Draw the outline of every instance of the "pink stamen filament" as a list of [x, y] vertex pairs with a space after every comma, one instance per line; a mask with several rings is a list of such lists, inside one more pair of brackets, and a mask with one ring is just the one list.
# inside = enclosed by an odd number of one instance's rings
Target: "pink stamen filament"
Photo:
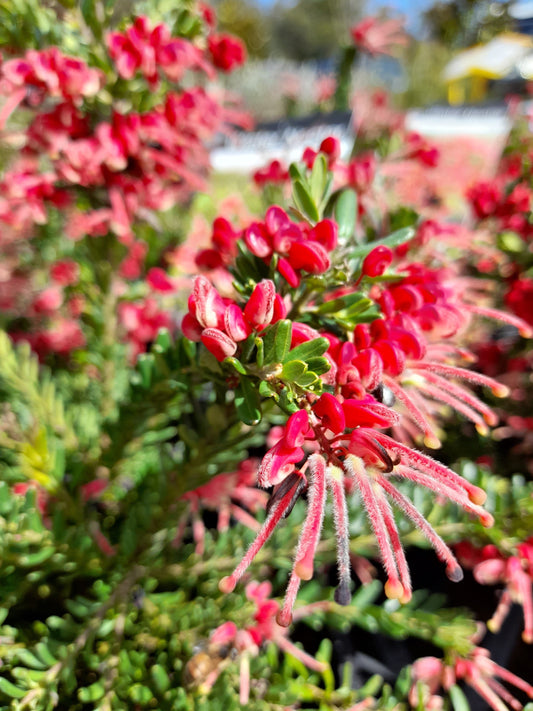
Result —
[[494, 411], [483, 402], [471, 393], [452, 382], [432, 373], [428, 372], [424, 374], [424, 379], [443, 389], [457, 398], [463, 401], [472, 408], [480, 412], [488, 425], [493, 426], [497, 425], [498, 419]]
[[458, 504], [466, 511], [475, 515], [480, 519], [483, 526], [490, 527], [493, 523], [493, 517], [479, 506], [474, 504], [466, 497], [465, 493], [450, 487], [447, 483], [437, 480], [429, 474], [424, 473], [410, 467], [403, 465], [399, 465], [393, 474], [408, 479], [429, 489], [440, 495], [444, 496]]
[[469, 685], [481, 696], [494, 711], [509, 711], [505, 705], [497, 695], [490, 687], [485, 680], [480, 677], [477, 673], [475, 676], [469, 676], [466, 680]]
[[496, 676], [523, 691], [531, 698], [533, 698], [533, 686], [521, 678], [517, 676], [503, 667], [500, 666], [490, 659], [484, 659], [483, 664], [491, 676]]
[[382, 442], [384, 447], [397, 454], [410, 465], [415, 467], [426, 473], [430, 476], [439, 480], [444, 480], [448, 486], [452, 487], [459, 492], [465, 493], [472, 502], [478, 505], [482, 504], [486, 499], [486, 493], [480, 488], [472, 484], [448, 468], [429, 457], [399, 442], [376, 430], [374, 433], [375, 438]]
[[312, 671], [323, 673], [327, 668], [327, 664], [324, 663], [317, 660], [309, 654], [302, 650], [287, 638], [280, 635], [275, 640], [278, 647], [283, 651], [290, 654], [300, 661]]
[[296, 551], [294, 573], [302, 580], [312, 579], [314, 558], [321, 532], [325, 510], [326, 494], [326, 466], [323, 457], [318, 454], [314, 454], [309, 457], [308, 509]]
[[385, 591], [388, 597], [400, 599], [404, 593], [403, 587], [400, 581], [399, 571], [394, 555], [388, 530], [385, 524], [372, 484], [361, 460], [350, 454], [346, 459], [345, 466], [351, 476], [356, 480], [366, 512], [378, 543], [388, 580]]
[[397, 382], [388, 376], [384, 375], [383, 381], [390, 389], [398, 400], [406, 407], [411, 418], [423, 433], [424, 437], [432, 448], [436, 448], [440, 445], [440, 441], [437, 435], [432, 428], [430, 423], [426, 416], [409, 395]]
[[432, 344], [427, 346], [426, 356], [436, 356], [448, 354], [450, 355], [457, 356], [462, 359], [472, 363], [476, 361], [475, 355], [469, 350], [452, 345], [446, 344]]
[[462, 307], [471, 312], [472, 313], [492, 319], [504, 322], [517, 328], [521, 336], [525, 338], [531, 338], [533, 335], [533, 329], [522, 319], [509, 313], [487, 307], [480, 306], [468, 303], [463, 303]]
[[449, 406], [468, 419], [476, 425], [476, 428], [480, 434], [487, 435], [489, 431], [485, 422], [481, 415], [467, 404], [462, 402], [452, 395], [427, 382], [425, 383], [420, 383], [418, 387], [424, 391], [427, 395], [437, 401]]
[[329, 466], [327, 472], [327, 483], [332, 493], [333, 503], [334, 518], [337, 546], [337, 561], [339, 585], [335, 593], [335, 601], [342, 605], [348, 605], [351, 599], [350, 588], [351, 572], [349, 549], [348, 513], [344, 488], [344, 484], [342, 480], [342, 471], [336, 467]]
[[273, 505], [268, 514], [255, 539], [239, 564], [231, 575], [221, 579], [219, 583], [219, 587], [222, 592], [227, 593], [233, 591], [237, 583], [261, 548], [271, 536], [276, 526], [282, 518], [287, 509], [293, 500], [293, 490], [297, 487], [299, 482], [296, 480], [295, 485], [281, 498]]
[[480, 373], [459, 367], [432, 361], [421, 362], [415, 361], [407, 365], [413, 372], [421, 371], [425, 372], [428, 371], [462, 379], [490, 388], [495, 396], [500, 397], [505, 397], [510, 393], [507, 387], [493, 379]]
[[277, 613], [276, 620], [278, 624], [283, 627], [288, 627], [292, 621], [292, 613], [300, 585], [301, 579], [292, 571], [289, 581], [282, 609]]
[[500, 630], [503, 622], [509, 613], [512, 605], [512, 598], [508, 589], [504, 589], [502, 593], [496, 609], [491, 619], [487, 623], [487, 627], [491, 632], [496, 633]]
[[377, 479], [379, 483], [394, 502], [422, 533], [432, 545], [438, 556], [447, 566], [447, 574], [453, 581], [458, 582], [463, 576], [461, 568], [452, 551], [408, 498], [401, 493], [385, 476], [380, 475]]
[[412, 589], [409, 569], [394, 517], [389, 503], [379, 490], [376, 494], [376, 499], [382, 515], [384, 523], [387, 529], [392, 546], [394, 555], [399, 573], [400, 579], [404, 592], [401, 599], [402, 602], [407, 602], [411, 599]]
[[510, 706], [517, 711], [523, 710], [523, 705], [500, 683], [495, 679], [491, 678], [486, 680], [490, 688], [506, 703]]

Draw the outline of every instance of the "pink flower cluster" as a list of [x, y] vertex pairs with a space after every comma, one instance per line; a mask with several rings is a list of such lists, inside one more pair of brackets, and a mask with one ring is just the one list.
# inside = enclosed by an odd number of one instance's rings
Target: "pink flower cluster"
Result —
[[172, 37], [169, 28], [163, 24], [159, 24], [152, 28], [149, 20], [145, 15], [136, 18], [132, 26], [122, 32], [111, 32], [107, 37], [108, 53], [115, 64], [118, 74], [124, 79], [128, 80], [133, 78], [137, 72], [141, 73], [148, 83], [151, 89], [156, 89], [159, 84], [159, 75], [160, 71], [171, 82], [180, 82], [188, 70], [201, 70], [212, 78], [214, 74], [212, 68], [205, 58], [201, 50], [185, 39]]
[[270, 599], [272, 585], [268, 582], [259, 583], [251, 582], [245, 588], [246, 597], [255, 605], [254, 622], [240, 630], [233, 622], [226, 622], [214, 630], [211, 635], [210, 642], [218, 646], [230, 646], [240, 655], [240, 703], [246, 705], [249, 700], [250, 685], [249, 666], [249, 656], [257, 656], [261, 646], [268, 642], [272, 642], [281, 650], [293, 656], [313, 671], [322, 672], [327, 666], [302, 650], [287, 638], [287, 629], [279, 625], [275, 620], [279, 610], [279, 602]]
[[463, 541], [455, 546], [456, 553], [465, 567], [471, 568], [478, 583], [485, 585], [504, 584], [504, 589], [496, 610], [491, 620], [487, 623], [490, 630], [495, 632], [499, 630], [513, 603], [519, 604], [523, 607], [524, 623], [523, 640], [528, 643], [533, 643], [533, 536], [523, 542], [516, 545], [514, 554], [503, 553], [493, 544], [488, 545], [478, 548], [468, 541]]
[[498, 679], [514, 686], [533, 698], [533, 686], [494, 662], [490, 657], [489, 650], [476, 646], [468, 656], [455, 658], [451, 664], [435, 657], [424, 657], [417, 660], [412, 667], [413, 684], [409, 693], [409, 700], [412, 708], [420, 708], [421, 704], [429, 711], [441, 711], [444, 707], [444, 699], [437, 693], [441, 688], [447, 691], [459, 681], [464, 681], [478, 693], [493, 711], [507, 711], [508, 706], [518, 711], [524, 707]]
[[241, 235], [237, 233], [226, 223], [222, 229], [215, 227], [213, 235], [213, 244], [221, 251], [218, 260], [214, 252], [214, 248], [200, 252], [197, 258], [197, 263], [211, 268], [229, 263], [236, 252], [236, 241], [240, 236], [250, 253], [269, 264], [277, 256], [277, 270], [291, 287], [295, 288], [300, 284], [303, 272], [311, 274], [321, 274], [328, 270], [331, 265], [330, 253], [337, 247], [337, 225], [331, 219], [323, 219], [313, 227], [305, 223], [294, 223], [280, 206], [274, 205], [267, 210], [264, 222], [257, 221], [245, 228]]
[[220, 361], [236, 354], [239, 343], [243, 341], [254, 331], [259, 332], [271, 323], [275, 323], [287, 314], [282, 298], [276, 292], [274, 283], [270, 280], [262, 280], [256, 286], [243, 309], [231, 299], [223, 299], [206, 277], [199, 276], [195, 279], [188, 306], [189, 311], [183, 319], [181, 325], [184, 335], [192, 341], [201, 342]]

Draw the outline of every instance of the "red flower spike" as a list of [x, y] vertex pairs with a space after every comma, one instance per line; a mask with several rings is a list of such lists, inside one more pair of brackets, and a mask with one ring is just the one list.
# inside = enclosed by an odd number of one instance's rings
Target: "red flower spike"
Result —
[[379, 245], [370, 251], [363, 261], [361, 269], [364, 276], [373, 277], [381, 276], [391, 264], [393, 259], [393, 253], [391, 249], [384, 245]]
[[269, 512], [262, 526], [253, 542], [242, 560], [231, 575], [220, 580], [219, 584], [219, 588], [223, 593], [228, 593], [233, 591], [237, 583], [261, 548], [270, 537], [276, 526], [285, 515], [288, 508], [294, 505], [294, 492], [301, 487], [301, 479], [305, 480], [304, 476], [300, 474], [297, 478], [293, 478], [292, 485], [283, 496], [278, 499], [270, 508]]
[[325, 510], [326, 492], [326, 465], [322, 456], [318, 454], [313, 454], [308, 458], [309, 467], [308, 490], [308, 508], [306, 518], [301, 531], [295, 557], [294, 574], [302, 580], [311, 580], [313, 573], [313, 561], [321, 532]]
[[244, 317], [251, 326], [255, 328], [266, 326], [271, 323], [274, 312], [274, 306], [276, 294], [275, 285], [271, 280], [265, 279], [258, 283], [255, 287], [244, 309]]
[[233, 356], [237, 350], [237, 344], [228, 335], [216, 328], [207, 328], [203, 330], [201, 337], [201, 341], [212, 354], [216, 357], [218, 361], [222, 361], [227, 357]]

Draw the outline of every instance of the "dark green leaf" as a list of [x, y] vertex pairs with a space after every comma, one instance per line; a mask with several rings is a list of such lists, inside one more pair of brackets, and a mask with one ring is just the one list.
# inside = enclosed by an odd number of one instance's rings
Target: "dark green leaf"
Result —
[[261, 414], [259, 394], [249, 378], [242, 377], [240, 383], [236, 391], [235, 398], [235, 403], [238, 416], [243, 423], [251, 426], [259, 423], [261, 419]]
[[263, 337], [264, 347], [264, 364], [268, 365], [283, 362], [290, 348], [292, 333], [292, 324], [290, 320], [280, 320], [267, 329]]
[[321, 375], [329, 371], [331, 367], [331, 363], [324, 357], [319, 356], [317, 357], [309, 358], [307, 361], [308, 369], [317, 375]]

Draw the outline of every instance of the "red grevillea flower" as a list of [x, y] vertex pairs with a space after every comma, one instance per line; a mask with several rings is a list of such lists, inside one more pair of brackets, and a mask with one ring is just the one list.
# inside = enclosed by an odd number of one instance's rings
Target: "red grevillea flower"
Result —
[[191, 518], [193, 536], [196, 546], [196, 553], [201, 556], [204, 551], [205, 528], [200, 514], [202, 510], [216, 511], [218, 515], [217, 531], [224, 531], [228, 529], [231, 515], [236, 520], [256, 531], [260, 528], [257, 521], [249, 512], [255, 513], [267, 503], [267, 495], [255, 487], [257, 472], [257, 461], [253, 459], [248, 459], [241, 462], [237, 470], [233, 472], [217, 474], [208, 483], [185, 494], [182, 498], [189, 503], [189, 510], [180, 520], [177, 533], [173, 542], [173, 546], [179, 546], [183, 537], [187, 521]]
[[[462, 571], [452, 552], [410, 500], [394, 486], [394, 479], [407, 479], [457, 503], [466, 511], [479, 517], [483, 525], [492, 526], [492, 517], [481, 508], [486, 493], [440, 463], [394, 440], [379, 429], [389, 427], [398, 421], [398, 415], [369, 395], [356, 399], [324, 393], [309, 410], [300, 410], [289, 417], [280, 440], [266, 453], [259, 469], [258, 482], [262, 487], [274, 486], [265, 520], [254, 541], [233, 573], [219, 582], [223, 592], [231, 592], [256, 555], [282, 519], [286, 518], [303, 490], [307, 488], [307, 513], [300, 535], [284, 604], [276, 619], [283, 625], [290, 624], [294, 604], [301, 580], [309, 580], [313, 574], [313, 563], [321, 532], [328, 490], [332, 497], [336, 533], [339, 585], [334, 598], [341, 604], [348, 604], [350, 597], [350, 576], [348, 518], [345, 495], [347, 485], [358, 491], [376, 538], [388, 577], [384, 592], [390, 597], [406, 601], [412, 596], [409, 571], [390, 503], [400, 509], [427, 538], [447, 567], [447, 575], [456, 582], [462, 578]], [[313, 443], [315, 451], [301, 464], [305, 457], [303, 446], [306, 442]]]
[[504, 586], [496, 611], [487, 624], [488, 628], [493, 632], [498, 632], [511, 607], [512, 603], [520, 604], [523, 608], [524, 620], [524, 630], [522, 636], [525, 642], [533, 644], [533, 536], [516, 546], [516, 553], [512, 555], [505, 555], [497, 549], [496, 545], [488, 545], [478, 549], [466, 540], [460, 543], [454, 548], [462, 564], [473, 569], [474, 576], [478, 583], [486, 585], [503, 584]]
[[477, 646], [467, 657], [456, 657], [450, 664], [434, 657], [419, 658], [412, 666], [412, 676], [413, 682], [409, 694], [409, 702], [413, 708], [420, 708], [421, 702], [426, 709], [442, 709], [442, 699], [436, 695], [440, 688], [448, 692], [453, 685], [462, 680], [476, 691], [493, 711], [508, 711], [508, 706], [518, 711], [524, 707], [498, 680], [499, 679], [514, 686], [533, 698], [533, 686], [491, 660], [489, 650]]
[[238, 38], [223, 34], [219, 35], [211, 34], [208, 39], [208, 47], [214, 66], [225, 72], [229, 72], [241, 65], [246, 61], [246, 49], [243, 43]]
[[[217, 628], [212, 632], [210, 640], [212, 644], [232, 647], [239, 656], [240, 664], [240, 704], [245, 705], [249, 703], [250, 681], [249, 656], [257, 656], [261, 646], [268, 642], [272, 642], [281, 650], [291, 655], [307, 666], [311, 670], [317, 672], [324, 672], [327, 666], [296, 646], [287, 636], [287, 629], [279, 625], [276, 620], [279, 610], [279, 603], [275, 600], [270, 599], [272, 587], [269, 581], [260, 583], [250, 582], [245, 589], [246, 596], [256, 607], [253, 617], [253, 623], [240, 630], [233, 622], [227, 622]], [[210, 684], [214, 683], [215, 677]]]

